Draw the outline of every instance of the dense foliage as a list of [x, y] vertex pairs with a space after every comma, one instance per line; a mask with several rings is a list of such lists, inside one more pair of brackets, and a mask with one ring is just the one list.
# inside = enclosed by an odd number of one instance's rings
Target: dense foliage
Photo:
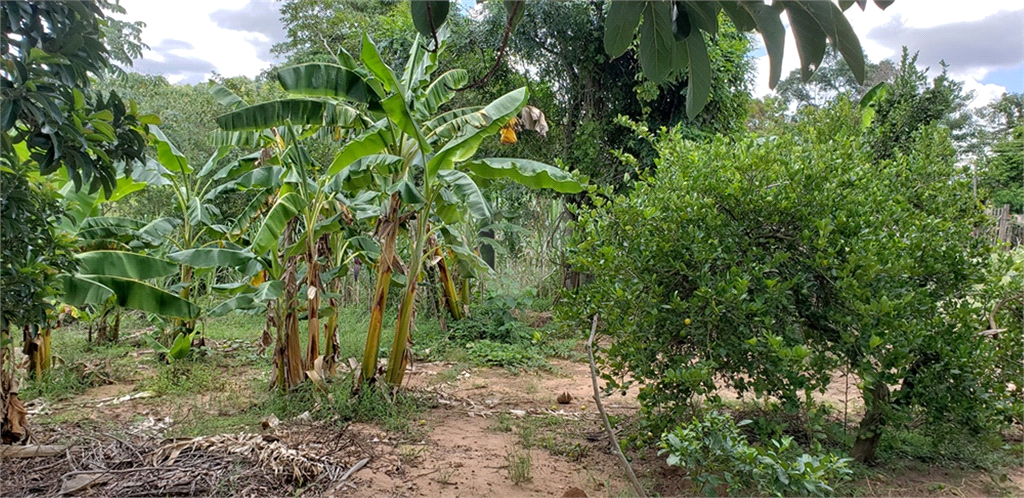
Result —
[[595, 281], [581, 290], [566, 310], [573, 316], [601, 315], [603, 330], [613, 338], [606, 357], [610, 389], [642, 383], [640, 398], [647, 421], [660, 430], [686, 418], [699, 398], [717, 399], [719, 386], [777, 399], [789, 408], [812, 404], [812, 394], [829, 386], [834, 369], [848, 369], [862, 379], [858, 386], [869, 410], [862, 423], [860, 459], [869, 459], [882, 427], [899, 423], [911, 412], [922, 409], [934, 420], [977, 427], [994, 407], [982, 382], [991, 348], [979, 335], [979, 314], [963, 302], [980, 278], [986, 247], [971, 232], [983, 222], [967, 183], [957, 176], [947, 131], [933, 126], [924, 129], [890, 159], [877, 161], [853, 104], [843, 101], [825, 110], [806, 112], [790, 137], [720, 139], [704, 146], [682, 140], [676, 130], [652, 140], [660, 154], [658, 174], [636, 185], [633, 194], [594, 198], [596, 208], [581, 212], [573, 262]]

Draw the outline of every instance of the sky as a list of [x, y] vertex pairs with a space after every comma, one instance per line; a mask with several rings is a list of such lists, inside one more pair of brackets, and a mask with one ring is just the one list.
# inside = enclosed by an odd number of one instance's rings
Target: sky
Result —
[[[942, 59], [949, 65], [949, 75], [964, 83], [965, 90], [975, 92], [974, 107], [983, 106], [1007, 92], [1024, 93], [1024, 4], [1017, 0], [898, 0], [884, 11], [870, 2], [864, 12], [854, 5], [846, 14], [870, 60], [899, 59], [902, 45], [919, 54], [919, 65], [929, 66], [936, 75]], [[134, 65], [134, 71], [164, 75], [170, 82], [203, 82], [215, 71], [224, 76], [255, 76], [277, 62], [269, 48], [286, 38], [279, 20], [279, 0], [178, 0], [174, 2], [155, 2], [151, 0], [120, 0], [127, 13], [119, 18], [144, 22], [143, 41], [150, 47]], [[755, 96], [771, 94], [768, 86], [768, 58], [760, 46], [753, 54], [756, 58]], [[792, 35], [788, 33], [783, 64], [783, 77], [800, 65]], [[461, 0], [470, 7], [474, 0]]]

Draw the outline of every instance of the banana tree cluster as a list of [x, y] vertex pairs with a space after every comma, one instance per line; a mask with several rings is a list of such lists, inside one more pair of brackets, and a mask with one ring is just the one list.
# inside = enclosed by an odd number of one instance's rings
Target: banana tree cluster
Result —
[[[528, 102], [527, 89], [514, 90], [483, 106], [444, 110], [444, 106], [469, 79], [465, 70], [453, 69], [433, 78], [445, 38], [441, 32], [433, 41], [415, 40], [402, 73], [397, 73], [383, 61], [376, 46], [365, 34], [358, 60], [342, 49], [335, 64], [313, 63], [279, 69], [277, 79], [290, 98], [247, 106], [217, 88], [222, 102], [240, 106], [217, 119], [226, 139], [238, 143], [264, 143], [268, 184], [276, 185], [261, 226], [249, 240], [252, 252], [263, 259], [268, 281], [281, 281], [284, 293], [267, 320], [279, 320], [276, 351], [277, 379], [282, 388], [297, 385], [305, 375], [315, 379], [325, 373], [337, 350], [335, 331], [324, 329], [324, 352], [320, 353], [318, 330], [325, 275], [342, 273], [357, 254], [375, 265], [377, 274], [361, 371], [364, 383], [375, 379], [389, 288], [392, 282], [403, 285], [386, 377], [388, 385], [400, 386], [409, 358], [410, 330], [417, 303], [417, 290], [428, 266], [438, 266], [448, 303], [461, 308], [449, 266], [452, 258], [472, 267], [487, 268], [456, 228], [466, 219], [489, 219], [489, 208], [479, 185], [503, 177], [531, 187], [576, 193], [583, 188], [571, 175], [548, 164], [511, 158], [474, 158], [482, 141], [497, 134]], [[312, 136], [332, 138], [339, 146], [330, 164], [320, 164], [310, 157], [305, 144]], [[298, 350], [297, 319], [300, 298], [305, 296], [310, 338], [304, 359]], [[298, 281], [298, 274], [305, 274], [305, 292]]]

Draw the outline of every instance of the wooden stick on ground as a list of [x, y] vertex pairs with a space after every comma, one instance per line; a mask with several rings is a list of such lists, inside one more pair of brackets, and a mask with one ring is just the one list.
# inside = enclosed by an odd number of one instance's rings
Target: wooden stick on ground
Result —
[[4, 445], [0, 450], [0, 455], [6, 458], [21, 458], [44, 457], [59, 455], [64, 453], [69, 447], [65, 445], [32, 445], [24, 446]]
[[593, 350], [593, 341], [596, 333], [596, 329], [598, 321], [598, 314], [594, 314], [591, 332], [587, 344], [595, 402], [601, 415], [604, 426], [610, 440], [611, 445], [615, 453], [619, 458], [626, 473], [638, 497], [643, 498], [647, 497], [635, 474], [630, 464], [622, 452], [607, 415], [602, 402], [598, 385], [595, 360]]

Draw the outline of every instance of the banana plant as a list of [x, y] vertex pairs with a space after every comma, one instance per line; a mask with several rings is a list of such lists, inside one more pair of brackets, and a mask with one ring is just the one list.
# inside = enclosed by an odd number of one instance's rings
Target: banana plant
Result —
[[[218, 119], [223, 129], [233, 133], [220, 139], [260, 146], [262, 166], [211, 192], [229, 188], [258, 189], [255, 209], [249, 209], [229, 235], [237, 240], [245, 240], [248, 234], [246, 224], [250, 224], [261, 210], [266, 210], [261, 223], [248, 240], [250, 251], [259, 258], [253, 269], [272, 282], [279, 282], [275, 293], [269, 293], [270, 287], [243, 286], [247, 290], [223, 304], [214, 313], [266, 303], [268, 307], [268, 324], [265, 334], [277, 329], [275, 353], [276, 374], [274, 383], [284, 389], [294, 387], [306, 377], [321, 378], [334, 372], [340, 346], [337, 337], [336, 301], [337, 278], [355, 256], [374, 252], [375, 246], [353, 228], [354, 219], [343, 197], [339, 200], [340, 184], [331, 174], [320, 174], [326, 169], [311, 157], [304, 141], [310, 137], [328, 131], [334, 136], [364, 128], [369, 124], [361, 120], [355, 110], [344, 104], [289, 100], [247, 106]], [[320, 124], [288, 119], [270, 124], [262, 123], [266, 116], [281, 116], [308, 105], [327, 116]], [[304, 357], [298, 349], [299, 302], [304, 300], [308, 323], [308, 345]], [[244, 102], [222, 87], [213, 87], [216, 96], [224, 103], [245, 106]], [[327, 322], [321, 325], [321, 309], [324, 298], [328, 299]], [[323, 333], [323, 353], [321, 349], [321, 329]]]
[[379, 242], [378, 274], [362, 367], [363, 381], [375, 378], [383, 314], [393, 271], [401, 267], [397, 253], [399, 233], [406, 233], [410, 250], [404, 274], [404, 284], [386, 378], [388, 385], [400, 386], [409, 357], [408, 344], [417, 288], [425, 264], [437, 251], [428, 251], [428, 241], [452, 221], [467, 216], [486, 218], [489, 213], [476, 182], [482, 179], [509, 178], [534, 188], [551, 188], [563, 192], [578, 192], [583, 188], [569, 174], [545, 163], [509, 158], [473, 158], [483, 140], [495, 134], [527, 104], [527, 89], [514, 90], [485, 106], [439, 111], [469, 79], [465, 70], [455, 69], [431, 79], [444, 44], [430, 52], [416, 39], [401, 78], [382, 60], [376, 45], [364, 33], [359, 62], [342, 50], [336, 64], [314, 63], [283, 68], [277, 73], [280, 84], [294, 97], [238, 109], [217, 119], [222, 130], [241, 132], [293, 125], [306, 126], [306, 134], [344, 122], [351, 124], [345, 132], [334, 135], [344, 140], [325, 176], [333, 184], [339, 184], [344, 194], [379, 204], [375, 234]]
[[[127, 218], [101, 215], [103, 204], [116, 201], [147, 186], [137, 173], [130, 177], [120, 176], [110, 194], [101, 191], [92, 193], [75, 189], [73, 183], [65, 178], [65, 183], [60, 190], [68, 207], [69, 216], [60, 221], [60, 229], [64, 236], [73, 238], [78, 250], [79, 272], [60, 276], [64, 291], [63, 302], [76, 307], [91, 306], [98, 310], [92, 316], [101, 322], [97, 338], [100, 342], [117, 339], [120, 311], [124, 308], [135, 309], [165, 316], [193, 319], [199, 314], [199, 308], [190, 301], [153, 285], [147, 281], [164, 278], [177, 272], [179, 266], [171, 261], [145, 253], [160, 253], [167, 237], [175, 228], [177, 221], [172, 218], [163, 218], [148, 222]], [[112, 312], [114, 316], [113, 328], [108, 327], [106, 321]]]

